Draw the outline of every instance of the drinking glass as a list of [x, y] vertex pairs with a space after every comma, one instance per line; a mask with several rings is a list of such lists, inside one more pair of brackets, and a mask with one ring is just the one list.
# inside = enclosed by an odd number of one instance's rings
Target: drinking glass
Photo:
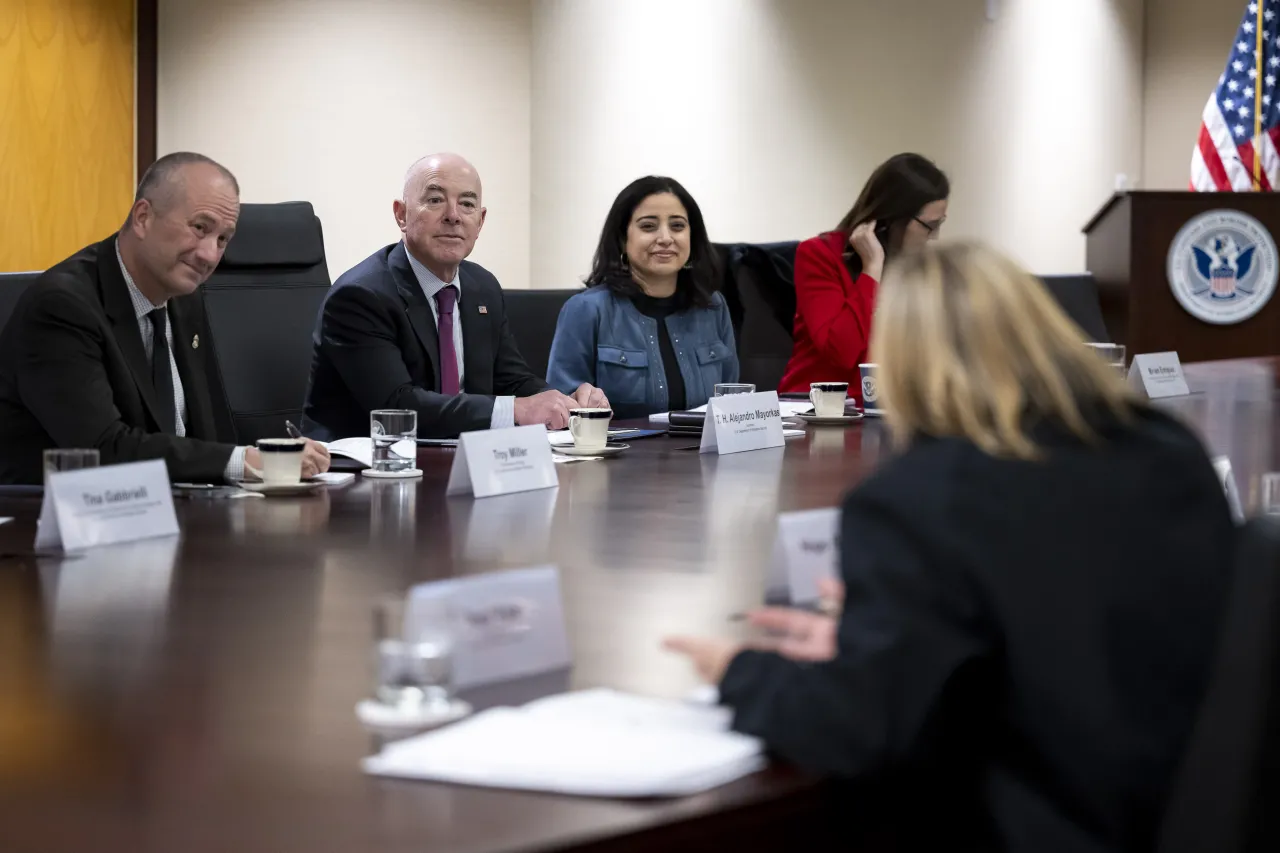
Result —
[[52, 473], [100, 467], [100, 452], [96, 449], [48, 449], [43, 452], [43, 469], [46, 481], [48, 474]]
[[376, 697], [383, 704], [412, 712], [443, 713], [449, 709], [453, 700], [453, 662], [454, 640], [448, 616], [447, 603], [441, 600], [424, 600], [406, 601], [405, 597], [399, 596], [379, 601], [374, 612], [374, 630], [376, 646]]
[[372, 470], [379, 472], [398, 472], [412, 469], [416, 463], [417, 449], [417, 412], [412, 410], [373, 410], [370, 415], [370, 430], [373, 447]]
[[1262, 510], [1264, 514], [1273, 515], [1280, 515], [1280, 472], [1272, 472], [1261, 475], [1261, 492]]
[[753, 384], [743, 383], [722, 383], [715, 384], [713, 389], [715, 397], [737, 394], [746, 394], [755, 392], [757, 387]]
[[1086, 343], [1095, 353], [1107, 363], [1112, 365], [1121, 377], [1126, 376], [1126, 350], [1125, 346], [1112, 343]]

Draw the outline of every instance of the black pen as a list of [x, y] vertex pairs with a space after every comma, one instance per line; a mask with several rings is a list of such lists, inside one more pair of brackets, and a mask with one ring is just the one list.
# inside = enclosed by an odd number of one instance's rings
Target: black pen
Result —
[[286, 419], [285, 424], [290, 437], [297, 439], [304, 438], [300, 431], [291, 421]]

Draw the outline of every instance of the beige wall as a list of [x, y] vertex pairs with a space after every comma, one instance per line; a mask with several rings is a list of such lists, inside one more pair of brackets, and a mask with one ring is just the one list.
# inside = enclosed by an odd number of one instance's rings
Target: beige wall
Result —
[[1149, 189], [1186, 189], [1189, 184], [1191, 156], [1198, 134], [1202, 112], [1225, 67], [1232, 39], [1239, 26], [1246, 4], [1238, 0], [1146, 0], [1146, 44], [1145, 53], [1143, 143], [1143, 187]]
[[664, 172], [683, 180], [703, 205], [714, 239], [754, 241], [802, 238], [835, 224], [876, 162], [902, 149], [932, 155], [954, 178], [951, 236], [978, 236], [1013, 252], [1038, 272], [1063, 272], [1083, 269], [1082, 225], [1125, 175], [1147, 188], [1183, 188], [1201, 108], [1219, 74], [1243, 6], [1239, 0], [1000, 0], [999, 20], [988, 23], [977, 0], [512, 0], [160, 0], [160, 152], [192, 147], [222, 160], [240, 176], [247, 201], [312, 200], [323, 219], [332, 273], [339, 273], [397, 235], [389, 210], [406, 164], [425, 151], [456, 148], [474, 159], [483, 173], [489, 218], [475, 255], [510, 287], [575, 287], [587, 270], [604, 212], [619, 188], [641, 173]]
[[469, 156], [483, 174], [488, 220], [474, 256], [510, 286], [527, 286], [529, 245], [530, 9], [528, 0], [182, 0], [161, 0], [159, 26], [158, 152], [195, 149], [219, 160], [238, 175], [246, 202], [310, 200], [323, 222], [329, 267], [334, 277], [399, 235], [390, 211], [406, 168], [417, 156], [439, 150], [458, 150]]
[[585, 274], [605, 211], [620, 187], [645, 172], [668, 173], [685, 183], [704, 209], [713, 239], [732, 242], [803, 238], [835, 225], [876, 163], [901, 150], [917, 150], [936, 159], [954, 180], [954, 196], [948, 234], [979, 236], [1012, 251], [1040, 272], [1082, 270], [1084, 254], [1080, 228], [1114, 188], [1117, 173], [1137, 174], [1141, 155], [1142, 0], [1003, 1], [997, 22], [986, 21], [982, 3], [932, 0], [907, 4], [892, 0], [613, 0], [539, 0], [534, 6], [533, 69], [533, 284], [537, 287], [574, 287]]

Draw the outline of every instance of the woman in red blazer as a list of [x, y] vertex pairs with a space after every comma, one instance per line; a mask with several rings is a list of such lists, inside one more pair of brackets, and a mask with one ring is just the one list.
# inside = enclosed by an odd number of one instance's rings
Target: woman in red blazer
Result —
[[836, 230], [800, 243], [794, 264], [797, 305], [793, 335], [793, 352], [778, 388], [779, 392], [808, 393], [812, 382], [846, 381], [861, 405], [861, 387], [858, 365], [866, 362], [876, 293], [886, 260], [902, 251], [917, 248], [936, 236], [945, 221], [950, 187], [946, 175], [924, 156], [900, 153], [877, 168]]

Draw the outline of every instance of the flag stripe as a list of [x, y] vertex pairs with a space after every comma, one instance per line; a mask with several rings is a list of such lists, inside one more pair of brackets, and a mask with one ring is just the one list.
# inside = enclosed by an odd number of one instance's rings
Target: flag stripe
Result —
[[1225, 190], [1248, 191], [1252, 186], [1252, 178], [1242, 164], [1236, 144], [1233, 139], [1231, 130], [1223, 117], [1216, 99], [1211, 98], [1205, 109], [1204, 118], [1204, 127], [1208, 134], [1212, 146], [1227, 176]]
[[1207, 126], [1201, 126], [1199, 145], [1193, 158], [1193, 166], [1198, 162], [1204, 172], [1197, 174], [1193, 168], [1193, 189], [1201, 191], [1230, 191], [1233, 185], [1227, 174]]

